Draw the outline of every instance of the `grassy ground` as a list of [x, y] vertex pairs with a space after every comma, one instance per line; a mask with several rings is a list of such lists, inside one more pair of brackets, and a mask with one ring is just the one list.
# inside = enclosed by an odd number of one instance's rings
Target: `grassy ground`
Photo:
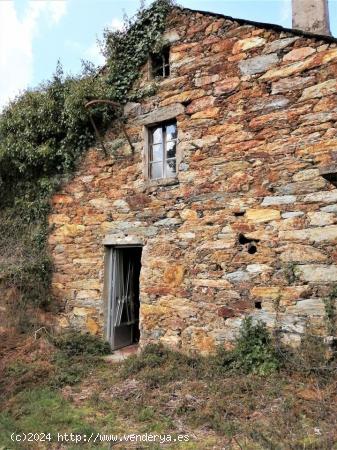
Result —
[[[265, 375], [250, 373], [231, 365], [231, 356], [222, 353], [210, 358], [190, 358], [155, 346], [147, 348], [139, 357], [134, 356], [122, 363], [110, 363], [94, 353], [104, 353], [106, 349], [94, 346], [86, 353], [87, 344], [80, 346], [56, 345], [46, 338], [2, 338], [0, 352], [0, 395], [2, 399], [0, 417], [0, 449], [102, 449], [116, 448], [159, 449], [163, 448], [176, 449], [337, 449], [337, 386], [335, 369], [319, 370], [311, 363], [311, 368], [299, 354], [296, 358], [298, 365], [282, 364], [280, 368]], [[189, 441], [165, 443], [126, 442], [110, 444], [105, 442], [67, 443], [56, 442], [57, 433], [71, 433], [88, 436], [97, 434], [154, 433], [164, 436], [170, 434], [173, 441], [178, 435], [189, 436]], [[51, 433], [51, 442], [13, 442], [10, 437], [13, 432]]]

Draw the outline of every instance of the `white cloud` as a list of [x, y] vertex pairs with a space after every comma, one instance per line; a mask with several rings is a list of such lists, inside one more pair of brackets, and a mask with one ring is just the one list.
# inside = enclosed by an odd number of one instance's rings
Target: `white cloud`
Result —
[[57, 24], [60, 20], [66, 13], [67, 8], [67, 4], [66, 1], [62, 0], [53, 0], [49, 2], [48, 6], [50, 11], [51, 19], [52, 23]]
[[124, 27], [124, 23], [121, 19], [115, 18], [111, 21], [110, 29], [111, 27], [113, 31], [114, 30], [122, 30]]
[[96, 65], [104, 65], [105, 61], [105, 59], [101, 52], [101, 51], [100, 47], [98, 43], [93, 43], [84, 51], [85, 58], [89, 60]]
[[33, 76], [33, 65], [34, 61], [33, 52], [33, 41], [39, 30], [40, 20], [46, 20], [51, 26], [57, 24], [66, 12], [66, 2], [63, 0], [49, 0], [29, 1], [29, 2], [22, 18], [20, 19], [15, 8], [15, 4], [13, 0], [5, 1], [0, 1], [0, 71], [1, 75], [0, 80], [0, 108], [31, 83]]
[[[96, 65], [97, 65], [101, 66], [105, 64], [105, 59], [103, 55], [102, 54], [100, 46], [98, 42], [95, 42], [85, 49], [84, 53], [84, 57], [89, 60]], [[114, 31], [121, 30], [123, 30], [124, 26], [124, 21], [118, 18], [113, 18], [111, 22], [106, 26], [110, 29]]]

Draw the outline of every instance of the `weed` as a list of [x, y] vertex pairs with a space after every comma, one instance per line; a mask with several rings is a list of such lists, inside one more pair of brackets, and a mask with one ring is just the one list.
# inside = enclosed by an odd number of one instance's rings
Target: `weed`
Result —
[[327, 347], [322, 337], [314, 334], [309, 323], [302, 337], [300, 346], [296, 349], [285, 351], [282, 354], [285, 366], [289, 373], [295, 373], [295, 372], [310, 376], [314, 375], [319, 384], [324, 383], [336, 374], [336, 365], [334, 361], [327, 358]]
[[297, 277], [296, 270], [296, 265], [294, 262], [290, 262], [286, 264], [284, 264], [283, 269], [284, 276], [288, 283], [288, 284], [292, 284], [296, 281]]
[[174, 380], [182, 379], [194, 370], [193, 366], [196, 360], [180, 353], [172, 351], [159, 344], [150, 344], [144, 348], [143, 352], [138, 356], [133, 356], [126, 360], [122, 369], [122, 376], [125, 377], [138, 375], [139, 378], [147, 383], [147, 385], [154, 386], [162, 385]]
[[233, 352], [233, 366], [242, 370], [246, 373], [256, 373], [262, 375], [266, 375], [278, 369], [280, 365], [280, 362], [272, 342], [271, 337], [264, 323], [261, 320], [254, 324], [251, 317], [248, 317], [243, 320], [240, 330], [239, 336], [236, 342], [236, 346]]
[[96, 336], [81, 333], [77, 332], [73, 332], [54, 338], [54, 345], [61, 350], [69, 357], [82, 355], [93, 356], [97, 356], [109, 354], [111, 350], [109, 343]]
[[141, 409], [140, 410], [138, 414], [138, 420], [141, 422], [149, 421], [150, 420], [155, 416], [155, 412], [153, 408], [145, 406]]

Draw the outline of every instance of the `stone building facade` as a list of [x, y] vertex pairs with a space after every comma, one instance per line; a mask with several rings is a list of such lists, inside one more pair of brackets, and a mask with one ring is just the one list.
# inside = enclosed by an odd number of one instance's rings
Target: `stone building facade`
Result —
[[[125, 106], [126, 129], [135, 149], [132, 154], [123, 134], [113, 128], [106, 135], [106, 146], [115, 149], [113, 156], [105, 157], [99, 148], [90, 150], [80, 164], [73, 178], [52, 199], [53, 210], [49, 219], [52, 226], [49, 243], [54, 262], [53, 293], [62, 306], [58, 325], [102, 335], [107, 333], [109, 284], [113, 275], [107, 264], [109, 249], [136, 245], [142, 249], [139, 289], [140, 309], [140, 343], [160, 342], [185, 352], [209, 353], [218, 345], [231, 344], [244, 316], [251, 315], [281, 329], [285, 342], [297, 343], [309, 321], [318, 333], [326, 334], [324, 300], [337, 280], [337, 191], [334, 185], [334, 162], [337, 158], [337, 46], [334, 38], [312, 35], [196, 11], [176, 9], [170, 16], [164, 38], [169, 43], [170, 75], [159, 80], [156, 94]], [[148, 141], [151, 125], [177, 121], [177, 174], [173, 176], [154, 180], [149, 177]], [[138, 87], [145, 87], [152, 83], [148, 66], [145, 66]]]

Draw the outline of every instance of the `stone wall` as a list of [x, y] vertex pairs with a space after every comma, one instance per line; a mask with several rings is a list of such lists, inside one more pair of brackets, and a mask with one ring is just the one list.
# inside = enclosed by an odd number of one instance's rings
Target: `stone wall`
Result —
[[[272, 327], [277, 319], [286, 341], [297, 342], [308, 320], [314, 324], [318, 333], [325, 334], [323, 300], [337, 279], [337, 190], [319, 174], [319, 168], [332, 163], [337, 157], [337, 44], [285, 32], [249, 25], [197, 13], [179, 12], [171, 16], [166, 37], [171, 43], [171, 77], [160, 82], [156, 95], [126, 106], [127, 129], [135, 148], [135, 155], [131, 154], [122, 134], [112, 128], [106, 137], [107, 146], [115, 150], [115, 156], [106, 159], [98, 148], [90, 150], [71, 181], [53, 197], [52, 230], [49, 241], [54, 261], [53, 292], [64, 309], [58, 320], [61, 327], [71, 326], [94, 333], [102, 333], [104, 320], [102, 295], [104, 263], [104, 237], [111, 235], [117, 238], [140, 238], [144, 241], [141, 276], [141, 343], [159, 341], [183, 351], [207, 353], [218, 345], [232, 340], [244, 315], [250, 314], [259, 317]], [[177, 180], [166, 183], [151, 183], [143, 176], [143, 128], [152, 114], [165, 116], [168, 108], [177, 112], [178, 147], [181, 158]], [[139, 85], [147, 87], [147, 67]]]

